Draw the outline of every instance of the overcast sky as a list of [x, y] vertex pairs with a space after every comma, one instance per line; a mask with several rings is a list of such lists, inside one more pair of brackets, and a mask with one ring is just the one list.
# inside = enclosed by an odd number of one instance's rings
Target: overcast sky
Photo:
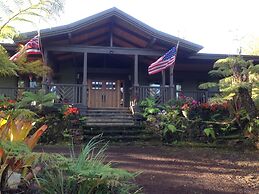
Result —
[[[84, 18], [112, 7], [116, 7], [150, 26], [159, 30], [204, 46], [204, 49], [200, 52], [217, 53], [224, 53], [229, 54], [237, 52], [237, 48], [240, 44], [233, 39], [241, 39], [244, 37], [259, 36], [259, 0], [66, 0], [64, 13], [62, 13], [60, 18], [56, 22], [52, 22], [51, 26], [67, 24]], [[45, 28], [50, 27], [50, 25], [45, 25], [40, 28]]]

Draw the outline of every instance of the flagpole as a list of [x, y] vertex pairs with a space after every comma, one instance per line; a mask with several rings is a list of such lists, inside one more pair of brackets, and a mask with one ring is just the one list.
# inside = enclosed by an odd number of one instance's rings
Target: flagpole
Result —
[[174, 96], [174, 92], [175, 88], [173, 88], [174, 86], [174, 78], [173, 74], [174, 72], [174, 68], [176, 64], [176, 60], [178, 52], [178, 49], [180, 41], [178, 40], [176, 47], [176, 56], [175, 61], [173, 65], [171, 65], [169, 71], [170, 69], [170, 77], [169, 75], [170, 79], [170, 83], [169, 84], [171, 92], [171, 98], [172, 98], [176, 97]]

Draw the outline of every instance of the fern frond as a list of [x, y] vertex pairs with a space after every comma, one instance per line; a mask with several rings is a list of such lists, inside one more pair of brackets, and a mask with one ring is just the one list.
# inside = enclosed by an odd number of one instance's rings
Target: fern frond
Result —
[[206, 82], [208, 83], [204, 83], [199, 85], [199, 89], [205, 89], [218, 87], [218, 83], [212, 82]]

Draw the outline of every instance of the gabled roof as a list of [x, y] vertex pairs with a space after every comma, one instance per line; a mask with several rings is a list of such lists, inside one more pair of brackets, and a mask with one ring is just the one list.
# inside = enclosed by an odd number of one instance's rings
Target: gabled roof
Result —
[[[206, 60], [210, 60], [214, 61], [220, 59], [226, 58], [230, 56], [240, 56], [237, 54], [219, 54], [203, 53], [197, 53], [197, 54], [190, 56], [189, 59]], [[241, 55], [243, 59], [247, 60], [251, 60], [255, 63], [258, 63], [259, 61], [259, 56], [255, 55]]]
[[[114, 7], [114, 8], [109, 9], [99, 13], [86, 18], [70, 24], [56, 27], [49, 29], [45, 29], [41, 30], [41, 38], [46, 38], [64, 34], [72, 33], [79, 30], [83, 28], [87, 28], [87, 27], [99, 22], [101, 22], [110, 18], [114, 18], [124, 21], [122, 22], [126, 22], [131, 25], [135, 28], [142, 31], [142, 32], [151, 36], [155, 40], [163, 41], [167, 44], [171, 45], [176, 45], [178, 41], [180, 42], [179, 47], [179, 49], [185, 50], [189, 53], [196, 53], [202, 49], [203, 47], [199, 45], [186, 40], [181, 39], [179, 38], [157, 30], [138, 20], [124, 12]], [[23, 37], [27, 40], [34, 36], [37, 32], [35, 31], [33, 32], [23, 33], [22, 36]]]

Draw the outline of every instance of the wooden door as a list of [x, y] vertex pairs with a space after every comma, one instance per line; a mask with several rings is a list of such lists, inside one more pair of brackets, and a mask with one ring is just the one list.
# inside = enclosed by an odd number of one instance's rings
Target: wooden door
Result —
[[89, 93], [88, 98], [88, 106], [93, 108], [110, 107], [120, 107], [122, 104], [122, 93], [121, 89], [122, 85], [122, 81], [118, 80], [117, 81], [113, 80], [103, 80], [98, 79], [94, 80], [88, 80], [88, 89]]

